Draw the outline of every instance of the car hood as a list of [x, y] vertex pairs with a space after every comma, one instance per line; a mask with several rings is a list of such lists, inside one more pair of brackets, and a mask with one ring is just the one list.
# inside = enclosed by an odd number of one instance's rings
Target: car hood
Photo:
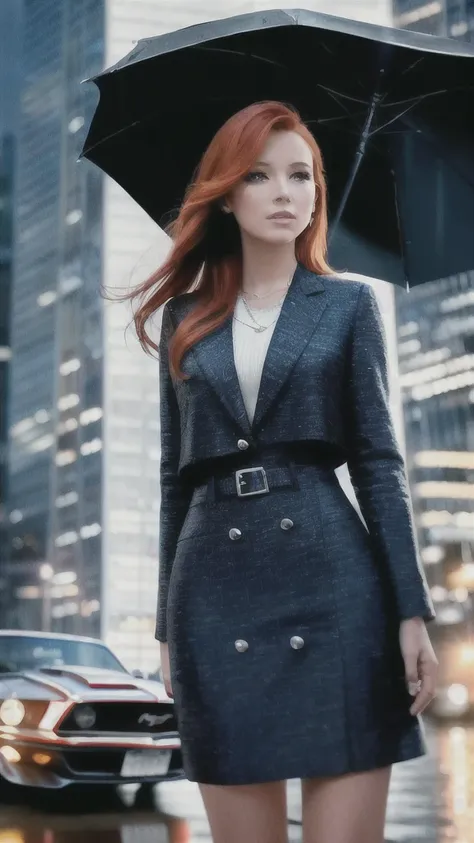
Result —
[[[168, 697], [163, 684], [157, 680], [141, 679], [124, 672], [72, 665], [53, 668], [44, 668], [26, 671], [17, 675], [17, 682], [30, 685], [33, 696], [40, 697], [42, 688], [46, 697], [55, 696], [83, 701], [119, 700], [173, 703], [172, 699]], [[8, 679], [8, 684], [15, 693], [15, 676], [11, 675]]]

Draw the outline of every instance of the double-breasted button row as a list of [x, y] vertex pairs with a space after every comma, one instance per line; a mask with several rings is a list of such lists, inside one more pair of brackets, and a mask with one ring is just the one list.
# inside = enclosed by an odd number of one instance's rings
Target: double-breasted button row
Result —
[[[292, 636], [289, 641], [291, 648], [297, 650], [303, 648], [305, 643], [303, 638], [300, 636]], [[235, 642], [235, 646], [236, 650], [240, 653], [246, 652], [249, 648], [248, 642], [244, 639], [237, 639]]]
[[[233, 527], [229, 531], [229, 537], [232, 541], [236, 541], [242, 538], [242, 532], [239, 528]], [[280, 528], [285, 531], [291, 530], [294, 526], [294, 522], [289, 518], [283, 518], [280, 523]]]

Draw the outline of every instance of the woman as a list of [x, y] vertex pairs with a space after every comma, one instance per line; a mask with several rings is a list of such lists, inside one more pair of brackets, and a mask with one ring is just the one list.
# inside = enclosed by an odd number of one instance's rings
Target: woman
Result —
[[[144, 348], [154, 346], [146, 331], [146, 322], [165, 302], [160, 347], [162, 442], [159, 599], [157, 631], [167, 692], [174, 696], [186, 775], [199, 783], [215, 843], [283, 843], [286, 839], [286, 778], [302, 778], [304, 843], [382, 843], [390, 765], [425, 753], [419, 714], [434, 695], [436, 661], [424, 623], [435, 616], [417, 554], [403, 462], [396, 442], [388, 405], [386, 353], [380, 315], [370, 286], [335, 278], [325, 260], [327, 225], [326, 194], [321, 153], [313, 137], [293, 110], [276, 101], [251, 105], [231, 118], [217, 133], [206, 152], [172, 230], [174, 243], [169, 259], [136, 293], [141, 301], [134, 320]], [[339, 485], [333, 469], [347, 461], [368, 532]], [[417, 683], [413, 700], [406, 683]]]

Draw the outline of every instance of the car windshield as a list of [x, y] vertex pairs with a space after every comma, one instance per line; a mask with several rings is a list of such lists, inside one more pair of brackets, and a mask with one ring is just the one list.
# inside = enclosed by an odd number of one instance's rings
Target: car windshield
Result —
[[18, 671], [46, 667], [61, 667], [65, 665], [88, 667], [126, 672], [123, 666], [105, 645], [99, 642], [97, 644], [89, 641], [73, 640], [57, 638], [52, 639], [39, 636], [6, 636], [0, 636], [0, 672]]

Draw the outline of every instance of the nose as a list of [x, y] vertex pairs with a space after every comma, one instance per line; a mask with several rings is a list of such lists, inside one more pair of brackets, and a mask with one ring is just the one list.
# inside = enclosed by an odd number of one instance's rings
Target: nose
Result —
[[280, 189], [277, 194], [274, 200], [275, 202], [279, 204], [284, 203], [289, 203], [291, 200], [287, 189], [286, 188], [284, 189]]
[[276, 179], [275, 189], [275, 193], [274, 202], [280, 204], [285, 203], [289, 203], [291, 200], [290, 194], [289, 183], [287, 178], [285, 174]]

